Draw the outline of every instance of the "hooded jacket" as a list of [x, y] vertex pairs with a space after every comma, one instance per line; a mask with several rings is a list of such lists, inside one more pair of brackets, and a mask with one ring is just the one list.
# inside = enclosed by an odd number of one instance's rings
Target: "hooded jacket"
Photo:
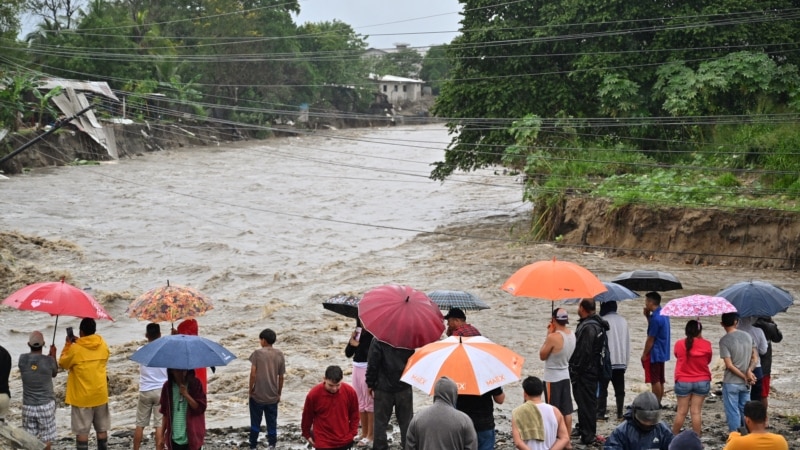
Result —
[[[186, 413], [186, 432], [188, 439], [188, 446], [189, 450], [198, 450], [203, 446], [205, 433], [205, 413], [207, 406], [207, 398], [200, 381], [192, 374], [187, 377], [187, 387], [189, 395], [198, 403], [198, 409], [193, 409], [188, 407]], [[168, 450], [172, 450], [172, 430], [173, 386], [175, 382], [171, 376], [165, 383], [162, 389], [160, 399], [160, 412], [163, 416], [163, 425], [164, 441]]]
[[416, 414], [411, 421], [407, 433], [405, 450], [477, 450], [477, 435], [471, 420], [466, 414], [455, 409], [458, 392], [456, 384], [447, 377], [442, 377], [436, 383], [434, 389], [434, 403]]
[[603, 337], [610, 328], [609, 324], [598, 315], [593, 314], [579, 320], [577, 328], [575, 332], [576, 336], [576, 347], [569, 361], [569, 367], [570, 377], [573, 382], [579, 378], [591, 381], [599, 379], [599, 372], [602, 366], [601, 354], [603, 349]]
[[658, 422], [652, 430], [648, 431], [641, 430], [637, 425], [633, 417], [632, 411], [630, 407], [624, 415], [625, 421], [615, 428], [611, 434], [607, 439], [604, 446], [604, 450], [648, 450], [653, 449], [668, 450], [670, 444], [673, 438], [672, 430], [662, 421]]
[[59, 360], [59, 366], [68, 371], [66, 394], [66, 403], [76, 407], [88, 408], [102, 405], [108, 403], [108, 389], [106, 368], [110, 353], [106, 343], [100, 335], [93, 334], [88, 336], [81, 337], [73, 343], [68, 341], [65, 345]]
[[396, 393], [407, 389], [411, 389], [411, 386], [400, 380], [408, 358], [415, 352], [413, 350], [397, 348], [383, 342], [373, 339], [369, 349], [367, 361], [368, 363], [365, 377], [367, 386], [372, 389], [390, 393]]

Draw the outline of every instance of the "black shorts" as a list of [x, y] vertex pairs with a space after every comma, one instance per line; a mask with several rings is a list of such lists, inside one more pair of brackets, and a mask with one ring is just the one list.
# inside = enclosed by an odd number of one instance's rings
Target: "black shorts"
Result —
[[545, 401], [549, 404], [555, 407], [564, 415], [572, 414], [573, 410], [573, 405], [571, 393], [571, 384], [569, 379], [565, 379], [557, 382], [545, 382], [545, 387], [544, 391], [545, 397]]

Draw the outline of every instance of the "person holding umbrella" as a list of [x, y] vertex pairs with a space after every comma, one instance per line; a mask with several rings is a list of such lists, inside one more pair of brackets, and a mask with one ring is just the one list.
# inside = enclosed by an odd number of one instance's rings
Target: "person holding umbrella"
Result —
[[[140, 364], [139, 392], [136, 421], [133, 442], [133, 450], [139, 450], [142, 442], [145, 427], [150, 426], [151, 416], [155, 427], [155, 444], [157, 449], [163, 449], [163, 432], [161, 425], [162, 419], [159, 412], [159, 405], [161, 390], [167, 379], [167, 371], [163, 368], [152, 368]], [[148, 323], [145, 335], [149, 343], [161, 337], [161, 329], [158, 323]]]
[[107, 365], [110, 354], [107, 344], [102, 337], [96, 334], [96, 323], [94, 319], [84, 317], [79, 324], [79, 338], [70, 335], [71, 328], [67, 328], [68, 334], [58, 365], [68, 371], [65, 403], [71, 405], [71, 427], [76, 436], [76, 446], [78, 450], [87, 450], [90, 429], [93, 425], [97, 436], [98, 450], [106, 450], [108, 446], [107, 432], [110, 427], [110, 416], [108, 400]]
[[765, 407], [768, 408], [768, 399], [770, 390], [772, 358], [772, 342], [779, 343], [783, 340], [783, 336], [777, 325], [771, 317], [759, 317], [752, 326], [760, 328], [763, 332], [768, 342], [767, 352], [761, 356], [761, 362], [763, 375], [762, 384], [761, 400]]
[[545, 385], [544, 393], [546, 403], [556, 407], [562, 415], [567, 430], [572, 430], [572, 421], [573, 405], [570, 384], [569, 361], [575, 349], [576, 343], [575, 334], [567, 328], [568, 323], [568, 312], [562, 308], [553, 309], [551, 320], [547, 328], [547, 336], [539, 352], [540, 360], [544, 361], [544, 373], [542, 378]]
[[168, 379], [163, 386], [160, 399], [160, 409], [165, 446], [168, 450], [198, 450], [204, 445], [205, 427], [205, 419], [204, 415], [207, 405], [206, 394], [199, 380], [195, 377], [193, 369], [176, 369], [168, 368]]
[[356, 328], [352, 333], [345, 349], [345, 354], [348, 358], [353, 357], [352, 386], [356, 392], [359, 404], [359, 412], [361, 428], [361, 434], [356, 439], [358, 447], [365, 447], [371, 445], [374, 437], [373, 433], [374, 413], [374, 403], [373, 398], [369, 395], [366, 383], [366, 373], [368, 352], [373, 339], [372, 334], [363, 329], [360, 319], [356, 318]]

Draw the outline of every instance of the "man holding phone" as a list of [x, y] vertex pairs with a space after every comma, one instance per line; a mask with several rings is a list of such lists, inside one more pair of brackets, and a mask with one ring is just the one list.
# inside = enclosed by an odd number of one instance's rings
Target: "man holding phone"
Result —
[[80, 337], [68, 336], [58, 364], [68, 372], [66, 395], [66, 403], [71, 405], [71, 427], [76, 436], [76, 449], [81, 450], [88, 450], [89, 431], [93, 426], [97, 435], [97, 450], [108, 450], [107, 432], [110, 427], [110, 415], [108, 404], [107, 364], [110, 353], [107, 345], [101, 336], [96, 334], [96, 323], [94, 319], [84, 318], [80, 323], [79, 331]]

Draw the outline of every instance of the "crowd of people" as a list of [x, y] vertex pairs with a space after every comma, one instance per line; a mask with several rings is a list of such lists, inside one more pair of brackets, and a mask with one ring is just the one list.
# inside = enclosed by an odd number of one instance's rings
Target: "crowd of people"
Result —
[[[684, 337], [671, 347], [670, 320], [661, 314], [661, 297], [654, 291], [646, 295], [644, 312], [648, 325], [641, 359], [651, 391], [642, 393], [625, 409], [625, 373], [630, 362], [631, 340], [627, 321], [617, 313], [617, 302], [601, 302], [598, 315], [596, 301], [585, 298], [578, 303], [576, 330], [570, 330], [570, 315], [564, 307], [554, 309], [538, 356], [544, 367], [542, 379], [530, 376], [522, 381], [524, 403], [513, 409], [511, 427], [514, 445], [521, 450], [572, 449], [572, 439], [583, 445], [627, 450], [680, 448], [687, 450], [702, 448], [702, 407], [711, 390], [712, 343], [703, 338], [701, 321], [687, 320]], [[376, 339], [358, 322], [343, 352], [353, 360], [352, 385], [345, 383], [343, 369], [334, 365], [326, 368], [322, 381], [308, 392], [302, 412], [301, 434], [312, 448], [339, 450], [355, 448], [389, 449], [388, 429], [393, 413], [400, 428], [400, 448], [411, 450], [456, 449], [486, 450], [495, 448], [494, 405], [506, 401], [502, 386], [480, 395], [459, 395], [456, 382], [444, 376], [435, 382], [433, 404], [414, 414], [412, 387], [400, 379], [413, 350], [398, 348]], [[71, 406], [70, 421], [77, 450], [88, 449], [91, 429], [95, 431], [98, 450], [107, 449], [110, 423], [106, 369], [109, 348], [97, 332], [94, 319], [81, 320], [78, 337], [69, 332], [59, 359], [55, 345], [44, 355], [45, 340], [38, 330], [29, 335], [30, 352], [21, 355], [18, 363], [22, 380], [22, 428], [41, 440], [49, 450], [56, 437], [54, 381], [59, 367], [68, 372], [65, 402]], [[789, 449], [785, 438], [767, 431], [767, 412], [773, 342], [781, 342], [782, 335], [771, 318], [743, 318], [729, 312], [720, 319], [726, 334], [719, 341], [719, 357], [725, 362], [722, 396], [729, 437], [725, 449], [756, 448]], [[157, 450], [200, 450], [204, 444], [207, 385], [204, 370], [165, 369], [141, 366], [133, 449], [140, 450], [146, 428], [153, 425]], [[278, 444], [277, 419], [286, 370], [284, 354], [274, 346], [278, 335], [266, 328], [258, 335], [260, 346], [250, 355], [249, 398], [250, 422], [249, 447], [256, 450], [263, 420], [269, 450]], [[664, 365], [675, 355], [674, 389], [677, 402], [675, 421], [669, 426], [660, 420], [666, 377]], [[467, 322], [465, 311], [454, 307], [445, 315], [447, 336], [481, 336], [480, 330]], [[12, 362], [8, 352], [0, 346], [0, 421], [6, 414], [10, 396], [8, 380]], [[597, 420], [608, 420], [609, 385], [613, 386], [618, 425], [608, 437], [597, 435]], [[189, 318], [173, 332], [197, 335], [197, 322]], [[144, 334], [149, 343], [161, 337], [160, 325], [151, 322]], [[577, 422], [572, 426], [573, 405], [577, 405]], [[687, 413], [691, 424], [684, 429]]]

